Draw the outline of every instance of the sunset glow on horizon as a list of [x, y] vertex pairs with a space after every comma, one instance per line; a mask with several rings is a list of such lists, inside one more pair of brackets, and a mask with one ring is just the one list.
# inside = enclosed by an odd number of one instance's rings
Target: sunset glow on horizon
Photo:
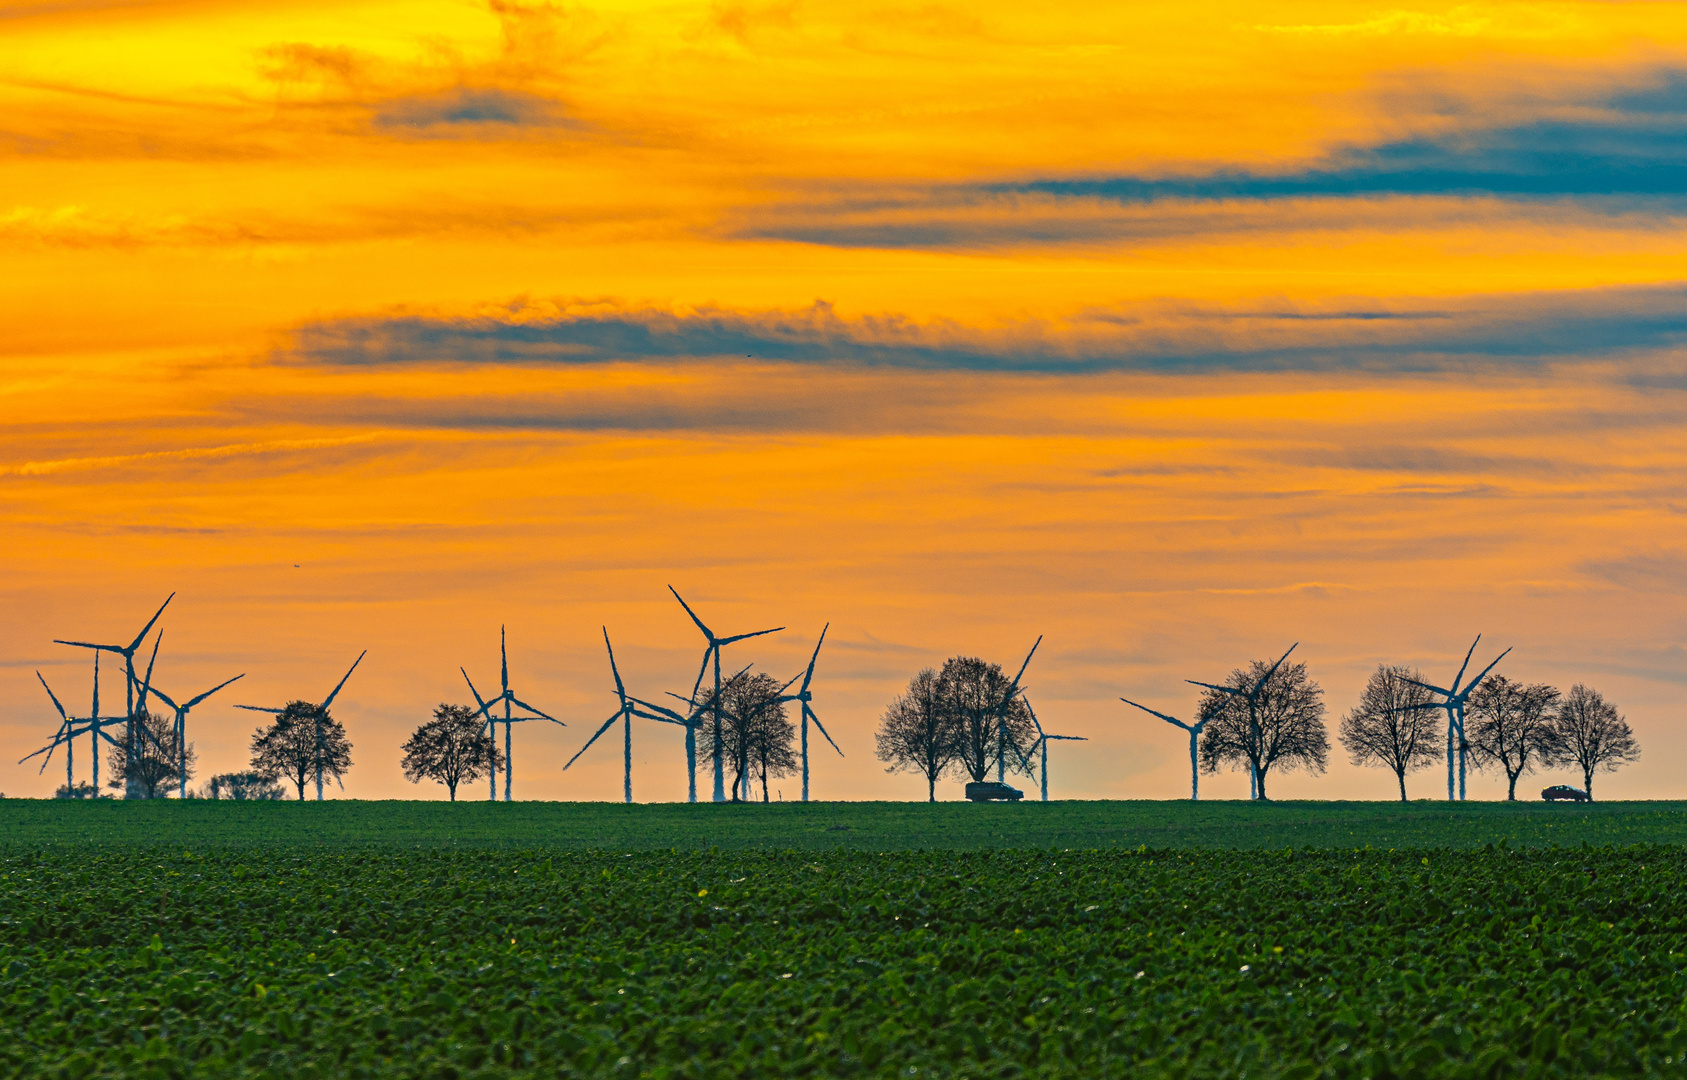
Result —
[[[52, 639], [127, 641], [170, 592], [157, 680], [188, 695], [248, 673], [191, 718], [201, 778], [244, 767], [254, 716], [231, 707], [324, 694], [362, 649], [370, 653], [334, 707], [355, 747], [342, 798], [444, 798], [400, 775], [398, 744], [435, 706], [496, 682], [499, 626], [509, 628], [512, 687], [569, 725], [516, 730], [516, 799], [620, 799], [619, 742], [565, 763], [616, 707], [601, 628], [635, 693], [689, 690], [704, 641], [666, 589], [674, 585], [720, 633], [788, 627], [727, 652], [785, 679], [802, 668], [824, 624], [814, 707], [846, 754], [814, 757], [820, 799], [923, 798], [919, 778], [886, 775], [871, 740], [881, 712], [918, 669], [967, 653], [1013, 668], [1045, 636], [1025, 680], [1048, 730], [1090, 738], [1050, 754], [1054, 798], [1185, 798], [1187, 738], [1118, 698], [1188, 717], [1195, 687], [1297, 642], [1336, 725], [1379, 662], [1449, 679], [1473, 639], [1515, 679], [1597, 686], [1624, 711], [1646, 753], [1600, 786], [1601, 798], [1680, 798], [1687, 676], [1687, 8], [1663, 3], [1050, 5], [608, 4], [0, 3], [0, 284], [0, 530], [8, 617], [0, 638], [0, 791], [49, 796], [64, 767], [11, 764], [50, 739], [58, 721], [35, 671], [76, 711], [88, 708], [88, 658]], [[684, 798], [679, 729], [645, 723], [633, 734], [637, 801]], [[1277, 798], [1391, 798], [1391, 775], [1352, 766], [1336, 744], [1328, 774], [1272, 777]], [[1202, 778], [1203, 797], [1244, 797], [1245, 775]], [[1413, 797], [1445, 797], [1444, 776], [1431, 768], [1409, 779]], [[1472, 797], [1504, 798], [1504, 776], [1479, 774]]]

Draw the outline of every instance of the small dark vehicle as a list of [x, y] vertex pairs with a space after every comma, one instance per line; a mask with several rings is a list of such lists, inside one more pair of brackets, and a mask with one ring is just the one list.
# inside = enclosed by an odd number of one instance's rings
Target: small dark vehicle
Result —
[[1587, 793], [1566, 785], [1556, 785], [1545, 789], [1541, 793], [1543, 800], [1550, 801], [1568, 800], [1579, 802], [1591, 801]]
[[966, 785], [965, 796], [969, 801], [990, 801], [994, 800], [1017, 801], [1023, 799], [1023, 792], [1004, 783], [992, 782], [970, 782]]

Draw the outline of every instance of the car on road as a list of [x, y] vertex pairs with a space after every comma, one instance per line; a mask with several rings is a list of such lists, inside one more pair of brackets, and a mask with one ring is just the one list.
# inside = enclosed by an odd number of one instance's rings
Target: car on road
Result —
[[997, 782], [971, 782], [966, 785], [965, 798], [971, 801], [1020, 801], [1023, 797], [1023, 792], [1006, 784]]
[[1567, 800], [1579, 802], [1586, 802], [1591, 800], [1587, 792], [1565, 785], [1555, 785], [1542, 790], [1541, 797], [1547, 801], [1554, 801]]

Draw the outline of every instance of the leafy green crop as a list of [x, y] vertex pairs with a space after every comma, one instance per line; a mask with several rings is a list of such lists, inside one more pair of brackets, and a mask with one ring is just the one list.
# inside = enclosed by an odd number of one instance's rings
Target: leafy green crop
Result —
[[1686, 848], [1666, 847], [1514, 851], [1210, 852], [602, 853], [254, 848], [204, 852], [49, 846], [0, 855], [0, 1075], [497, 1077], [529, 1069], [583, 1076], [1495, 1076], [1682, 1075], [1687, 1072]]

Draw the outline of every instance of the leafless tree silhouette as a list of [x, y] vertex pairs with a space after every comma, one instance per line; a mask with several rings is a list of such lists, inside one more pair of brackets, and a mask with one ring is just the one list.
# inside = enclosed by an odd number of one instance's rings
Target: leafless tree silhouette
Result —
[[926, 668], [912, 678], [905, 693], [892, 702], [881, 719], [879, 729], [875, 736], [877, 757], [888, 764], [887, 772], [917, 772], [928, 780], [928, 801], [935, 802], [935, 783], [957, 761], [956, 733], [940, 700], [939, 675], [934, 669]]
[[1553, 718], [1553, 740], [1544, 763], [1555, 766], [1581, 768], [1585, 790], [1591, 802], [1594, 773], [1601, 771], [1613, 772], [1621, 765], [1639, 759], [1640, 747], [1624, 718], [1598, 691], [1578, 683], [1562, 699]]
[[270, 726], [255, 733], [251, 745], [251, 763], [254, 770], [269, 776], [283, 778], [294, 784], [302, 802], [306, 783], [315, 776], [333, 776], [337, 781], [351, 766], [351, 748], [344, 727], [321, 706], [296, 699], [285, 706]]
[[191, 779], [197, 759], [192, 744], [182, 744], [174, 717], [167, 717], [137, 708], [133, 724], [126, 729], [107, 759], [112, 777], [106, 786], [124, 790], [134, 798], [160, 798], [184, 774]]
[[712, 694], [706, 707], [719, 719], [700, 727], [701, 750], [712, 757], [717, 753], [733, 777], [731, 801], [742, 802], [747, 779], [759, 772], [762, 780], [764, 801], [768, 801], [768, 777], [788, 775], [796, 770], [799, 762], [793, 749], [796, 729], [789, 720], [781, 698], [784, 687], [766, 673], [754, 674], [744, 671], [723, 682], [717, 712]]
[[1508, 801], [1516, 801], [1515, 788], [1519, 777], [1552, 759], [1556, 751], [1556, 734], [1554, 720], [1559, 693], [1555, 688], [1542, 684], [1523, 684], [1495, 674], [1476, 688], [1470, 698], [1467, 738], [1476, 765], [1495, 764], [1501, 768], [1508, 780]]
[[[1309, 679], [1306, 664], [1280, 665], [1264, 682], [1255, 717], [1250, 718], [1247, 700], [1238, 694], [1212, 689], [1202, 695], [1197, 719], [1206, 723], [1199, 749], [1204, 772], [1214, 773], [1223, 765], [1253, 769], [1258, 778], [1258, 798], [1266, 798], [1266, 778], [1271, 767], [1304, 768], [1314, 774], [1326, 771], [1329, 748], [1321, 686]], [[1254, 661], [1246, 668], [1233, 671], [1226, 683], [1231, 689], [1240, 691], [1255, 686], [1273, 667], [1265, 661]]]
[[1422, 673], [1405, 667], [1380, 665], [1371, 676], [1358, 705], [1340, 720], [1339, 738], [1355, 765], [1381, 765], [1396, 773], [1401, 802], [1407, 801], [1405, 774], [1436, 763], [1443, 732], [1434, 711], [1435, 694], [1421, 684]]
[[447, 785], [450, 801], [454, 801], [458, 785], [495, 774], [504, 765], [491, 731], [480, 713], [465, 706], [441, 703], [434, 711], [433, 719], [421, 725], [403, 745], [402, 770], [413, 784], [429, 778]]
[[1010, 769], [1030, 773], [1027, 752], [1038, 736], [1026, 703], [1015, 692], [1015, 686], [999, 666], [974, 657], [955, 657], [946, 661], [937, 678], [937, 698], [946, 724], [953, 733], [955, 758], [973, 782], [985, 782], [992, 765], [1000, 772]]

